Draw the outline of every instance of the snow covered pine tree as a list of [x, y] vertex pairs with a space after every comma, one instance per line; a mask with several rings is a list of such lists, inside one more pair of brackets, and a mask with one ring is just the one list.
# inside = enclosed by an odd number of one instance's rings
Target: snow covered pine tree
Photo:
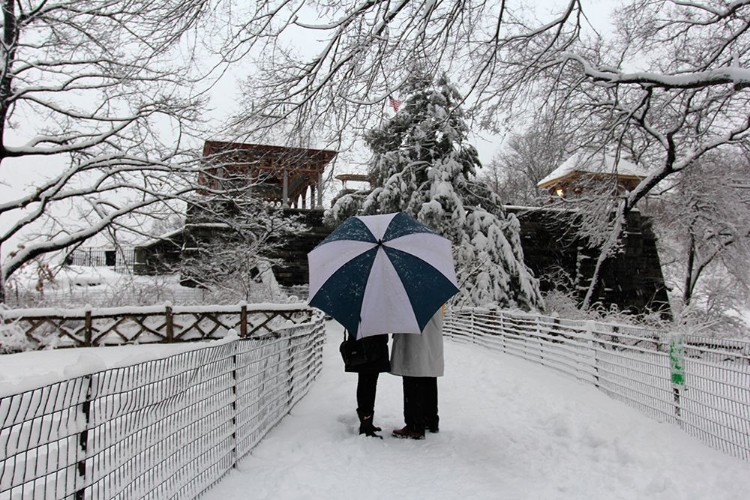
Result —
[[435, 80], [431, 75], [415, 72], [405, 89], [409, 95], [404, 101], [398, 113], [380, 128], [368, 132], [365, 139], [373, 154], [369, 170], [375, 181], [374, 190], [349, 193], [337, 198], [327, 216], [332, 223], [339, 223], [351, 215], [365, 215], [403, 211], [421, 221], [452, 241], [461, 293], [454, 299], [459, 305], [476, 306], [495, 304], [503, 308], [540, 309], [543, 304], [537, 281], [525, 266], [520, 241], [518, 221], [513, 214], [505, 215], [499, 198], [476, 179], [476, 169], [482, 167], [476, 149], [467, 142], [469, 130], [460, 107], [461, 96], [444, 75]]

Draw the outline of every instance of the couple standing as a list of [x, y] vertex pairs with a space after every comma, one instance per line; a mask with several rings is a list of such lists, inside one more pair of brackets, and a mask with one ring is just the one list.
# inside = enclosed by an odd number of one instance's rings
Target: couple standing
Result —
[[357, 412], [360, 422], [360, 433], [373, 437], [380, 437], [376, 433], [382, 429], [375, 426], [373, 420], [378, 374], [386, 371], [403, 378], [404, 417], [406, 425], [402, 428], [393, 430], [392, 435], [398, 438], [424, 439], [426, 430], [437, 434], [439, 427], [437, 377], [443, 376], [444, 364], [442, 331], [443, 327], [443, 308], [441, 307], [433, 316], [425, 327], [421, 335], [394, 333], [390, 362], [388, 355], [388, 335], [378, 335], [361, 340], [371, 345], [365, 348], [375, 355], [370, 362], [354, 367], [347, 367], [345, 371], [358, 372], [357, 401]]

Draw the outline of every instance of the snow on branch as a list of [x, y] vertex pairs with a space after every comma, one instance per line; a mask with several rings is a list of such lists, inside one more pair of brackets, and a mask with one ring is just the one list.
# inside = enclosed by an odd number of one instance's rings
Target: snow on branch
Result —
[[618, 71], [611, 69], [602, 69], [595, 66], [576, 53], [566, 52], [561, 54], [557, 62], [559, 64], [569, 60], [579, 63], [583, 68], [583, 72], [595, 81], [613, 84], [633, 84], [645, 87], [657, 87], [665, 89], [699, 89], [714, 86], [732, 84], [735, 90], [740, 90], [750, 86], [750, 69], [735, 67], [728, 67], [696, 72], [688, 72], [672, 74], [662, 74], [650, 72], [642, 72], [630, 73]]

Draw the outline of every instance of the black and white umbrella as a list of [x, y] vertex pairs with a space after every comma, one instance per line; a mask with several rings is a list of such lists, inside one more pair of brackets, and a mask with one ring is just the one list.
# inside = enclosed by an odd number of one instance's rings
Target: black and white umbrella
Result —
[[310, 274], [309, 303], [325, 312], [338, 321], [357, 338], [387, 333], [409, 333], [420, 334], [435, 312], [458, 291], [450, 241], [404, 213], [350, 217], [308, 254]]

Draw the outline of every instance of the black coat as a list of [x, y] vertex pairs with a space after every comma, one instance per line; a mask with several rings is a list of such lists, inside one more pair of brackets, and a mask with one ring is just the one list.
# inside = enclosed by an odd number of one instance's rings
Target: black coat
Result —
[[[359, 342], [366, 353], [368, 360], [366, 363], [353, 367], [345, 366], [345, 372], [368, 373], [372, 373], [389, 372], [391, 368], [390, 365], [388, 343], [388, 335], [385, 334], [366, 337], [355, 342]], [[351, 337], [348, 338], [351, 342]]]

